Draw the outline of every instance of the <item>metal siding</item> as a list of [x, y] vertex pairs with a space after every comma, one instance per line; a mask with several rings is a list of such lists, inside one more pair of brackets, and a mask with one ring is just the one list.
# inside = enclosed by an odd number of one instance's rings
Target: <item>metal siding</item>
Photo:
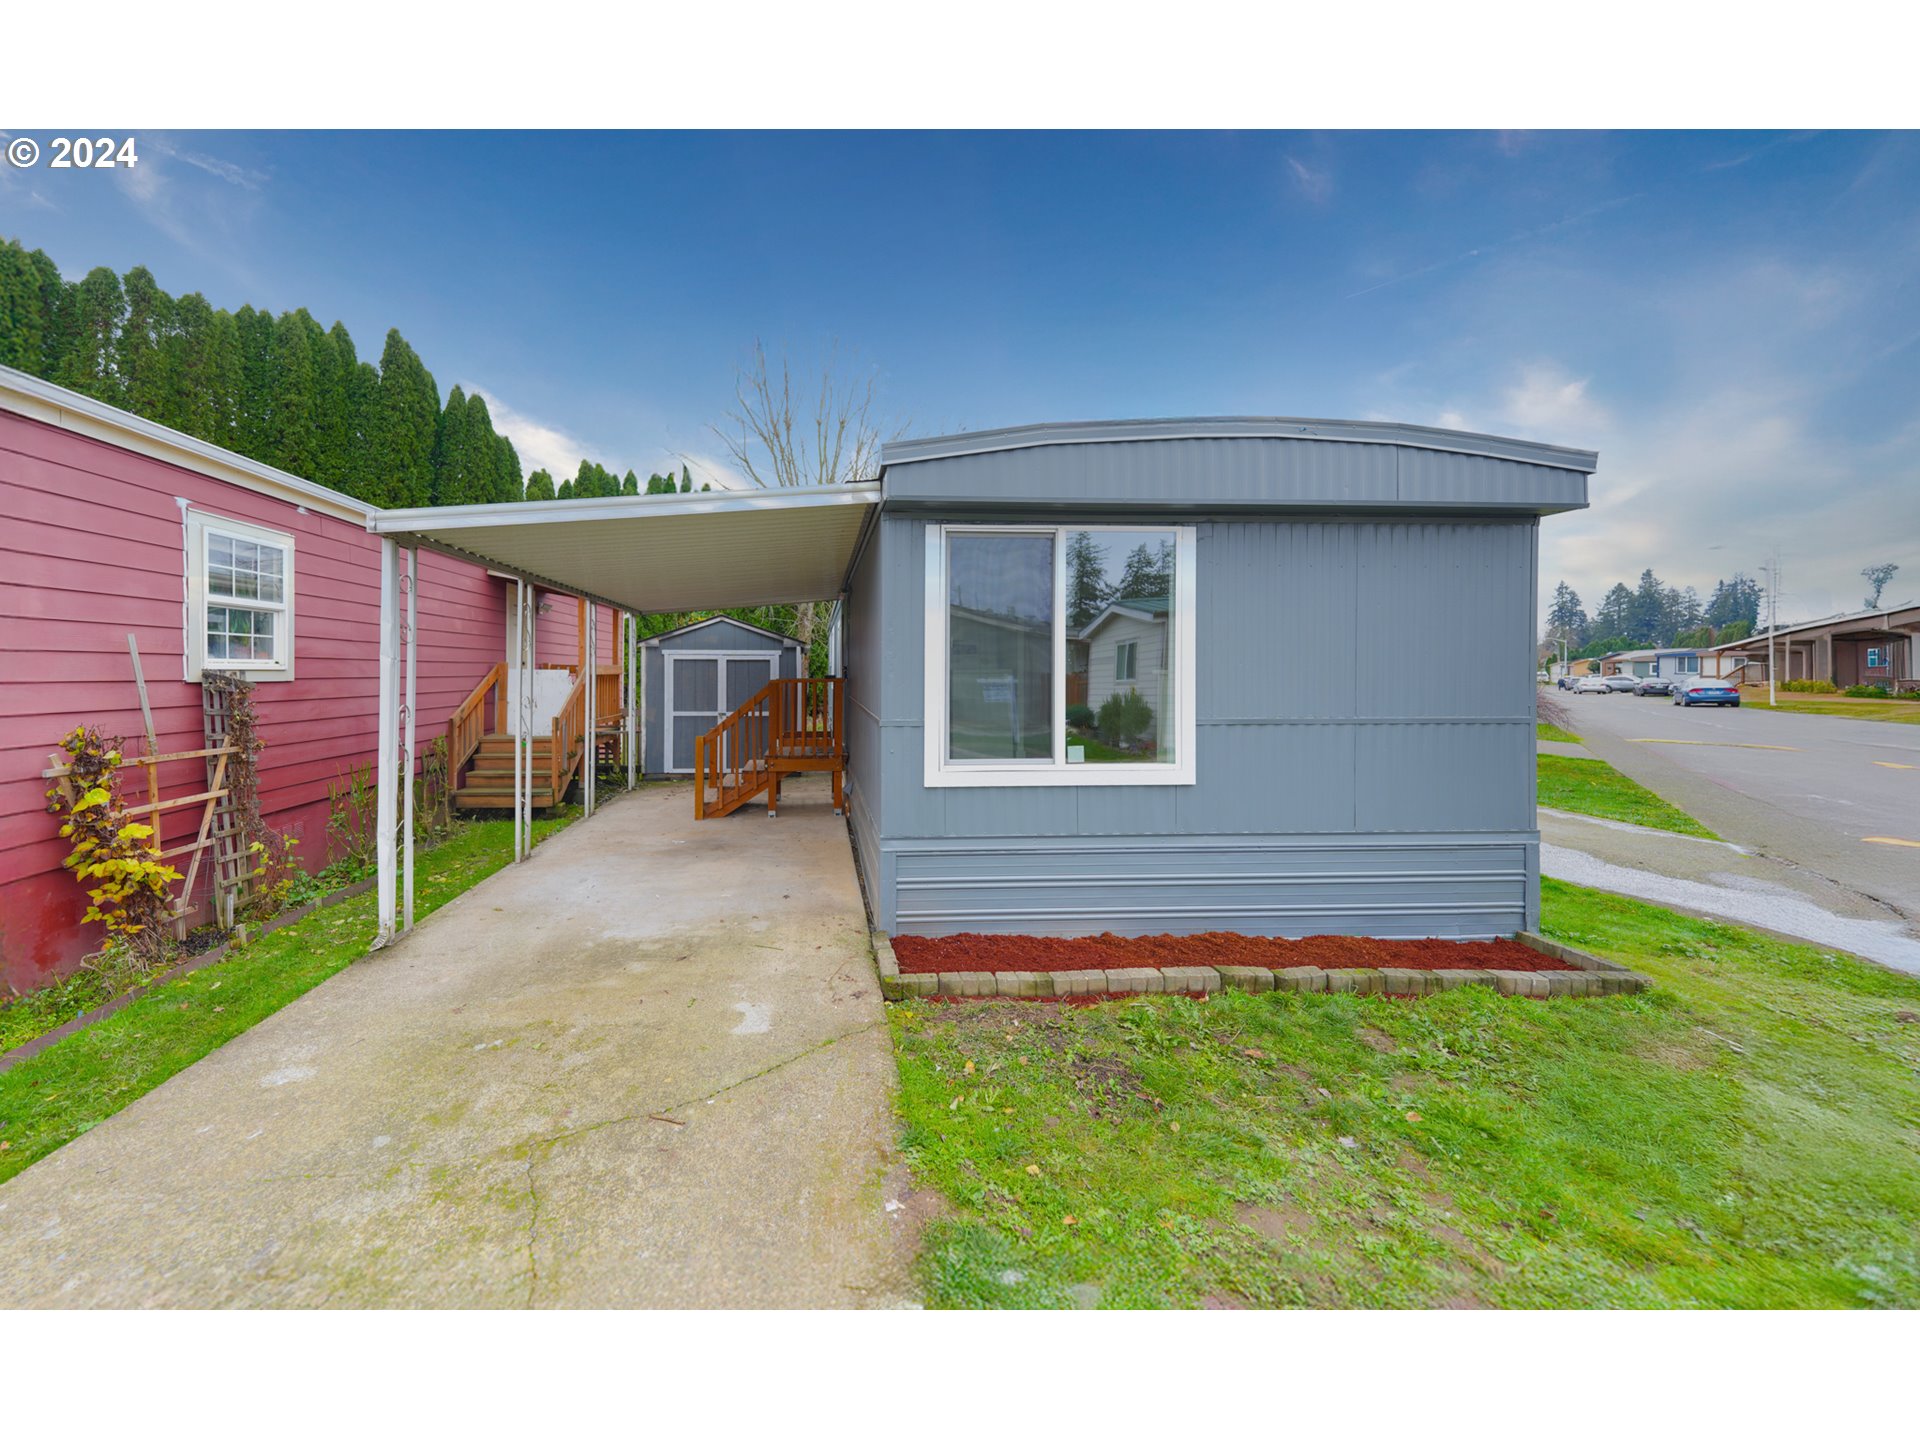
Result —
[[[1530, 673], [1534, 517], [1359, 519], [1226, 515], [1197, 516], [1197, 784], [1188, 787], [927, 789], [922, 774], [924, 515], [887, 510], [849, 601], [870, 601], [880, 679], [871, 726], [881, 750], [874, 824], [856, 821], [879, 923], [904, 934], [974, 929], [1064, 934], [1232, 929], [1275, 934], [1486, 935], [1521, 929], [1536, 903]], [[923, 462], [889, 473], [889, 491], [910, 472], [936, 469], [977, 496], [1019, 490], [1031, 502], [1076, 465], [1104, 497], [1133, 497], [1142, 516], [1173, 487], [1188, 496], [1252, 483], [1227, 456], [1200, 459], [1218, 441], [1075, 446], [1048, 462], [1053, 481], [1016, 462], [1051, 452], [1027, 451]], [[1182, 446], [1212, 470], [1206, 477], [1171, 471], [1163, 456]], [[1009, 507], [965, 515], [971, 521], [1044, 518]], [[1376, 458], [1387, 446], [1325, 446]]]
[[1474, 506], [1541, 506], [1554, 509], [1585, 507], [1587, 500], [1587, 476], [1577, 471], [1480, 456], [1401, 446], [1397, 451], [1399, 472], [1398, 501], [1407, 508]]

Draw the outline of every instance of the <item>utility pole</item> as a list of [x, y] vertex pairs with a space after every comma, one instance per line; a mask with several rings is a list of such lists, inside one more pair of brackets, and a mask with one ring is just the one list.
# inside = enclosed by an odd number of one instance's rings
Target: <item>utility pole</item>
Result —
[[1770, 707], [1777, 705], [1775, 653], [1775, 633], [1777, 629], [1777, 603], [1780, 585], [1780, 560], [1777, 546], [1770, 564], [1762, 567], [1768, 578], [1768, 654], [1767, 661]]

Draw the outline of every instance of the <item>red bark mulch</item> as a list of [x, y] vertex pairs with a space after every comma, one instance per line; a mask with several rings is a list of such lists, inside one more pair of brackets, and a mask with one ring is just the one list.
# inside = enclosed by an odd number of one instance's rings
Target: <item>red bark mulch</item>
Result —
[[1248, 936], [1229, 932], [1212, 932], [1189, 936], [1122, 937], [1111, 934], [1074, 938], [966, 933], [937, 938], [897, 936], [891, 940], [901, 973], [1032, 971], [1045, 972], [1139, 967], [1234, 966], [1275, 969], [1295, 967], [1440, 970], [1473, 969], [1528, 971], [1565, 971], [1579, 968], [1512, 940], [1379, 939], [1329, 935], [1287, 939]]

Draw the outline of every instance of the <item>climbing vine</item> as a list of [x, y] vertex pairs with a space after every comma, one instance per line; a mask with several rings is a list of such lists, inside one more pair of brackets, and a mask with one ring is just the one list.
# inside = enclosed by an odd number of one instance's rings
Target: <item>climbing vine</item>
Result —
[[123, 943], [149, 962], [159, 959], [164, 947], [163, 921], [169, 912], [169, 885], [180, 873], [159, 859], [150, 843], [154, 826], [132, 821], [117, 793], [117, 768], [121, 759], [121, 740], [105, 738], [95, 726], [77, 727], [60, 742], [68, 757], [68, 774], [47, 791], [49, 812], [64, 817], [58, 834], [73, 846], [63, 863], [87, 889], [90, 905], [82, 920], [104, 924], [111, 944]]
[[305, 877], [295, 857], [299, 841], [268, 826], [262, 814], [258, 786], [258, 756], [264, 747], [253, 698], [254, 684], [240, 676], [210, 671], [202, 678], [203, 687], [222, 694], [226, 719], [225, 743], [231, 748], [226, 774], [236, 823], [250, 865], [246, 911], [256, 918], [267, 918], [286, 906]]

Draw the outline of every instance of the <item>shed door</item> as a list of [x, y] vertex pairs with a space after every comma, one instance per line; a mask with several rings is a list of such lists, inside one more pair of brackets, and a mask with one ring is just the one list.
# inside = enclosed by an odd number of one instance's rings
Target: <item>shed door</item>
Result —
[[761, 654], [677, 654], [667, 653], [666, 690], [669, 750], [667, 770], [678, 773], [693, 773], [695, 759], [695, 741], [739, 705], [744, 704], [772, 678], [776, 656]]

